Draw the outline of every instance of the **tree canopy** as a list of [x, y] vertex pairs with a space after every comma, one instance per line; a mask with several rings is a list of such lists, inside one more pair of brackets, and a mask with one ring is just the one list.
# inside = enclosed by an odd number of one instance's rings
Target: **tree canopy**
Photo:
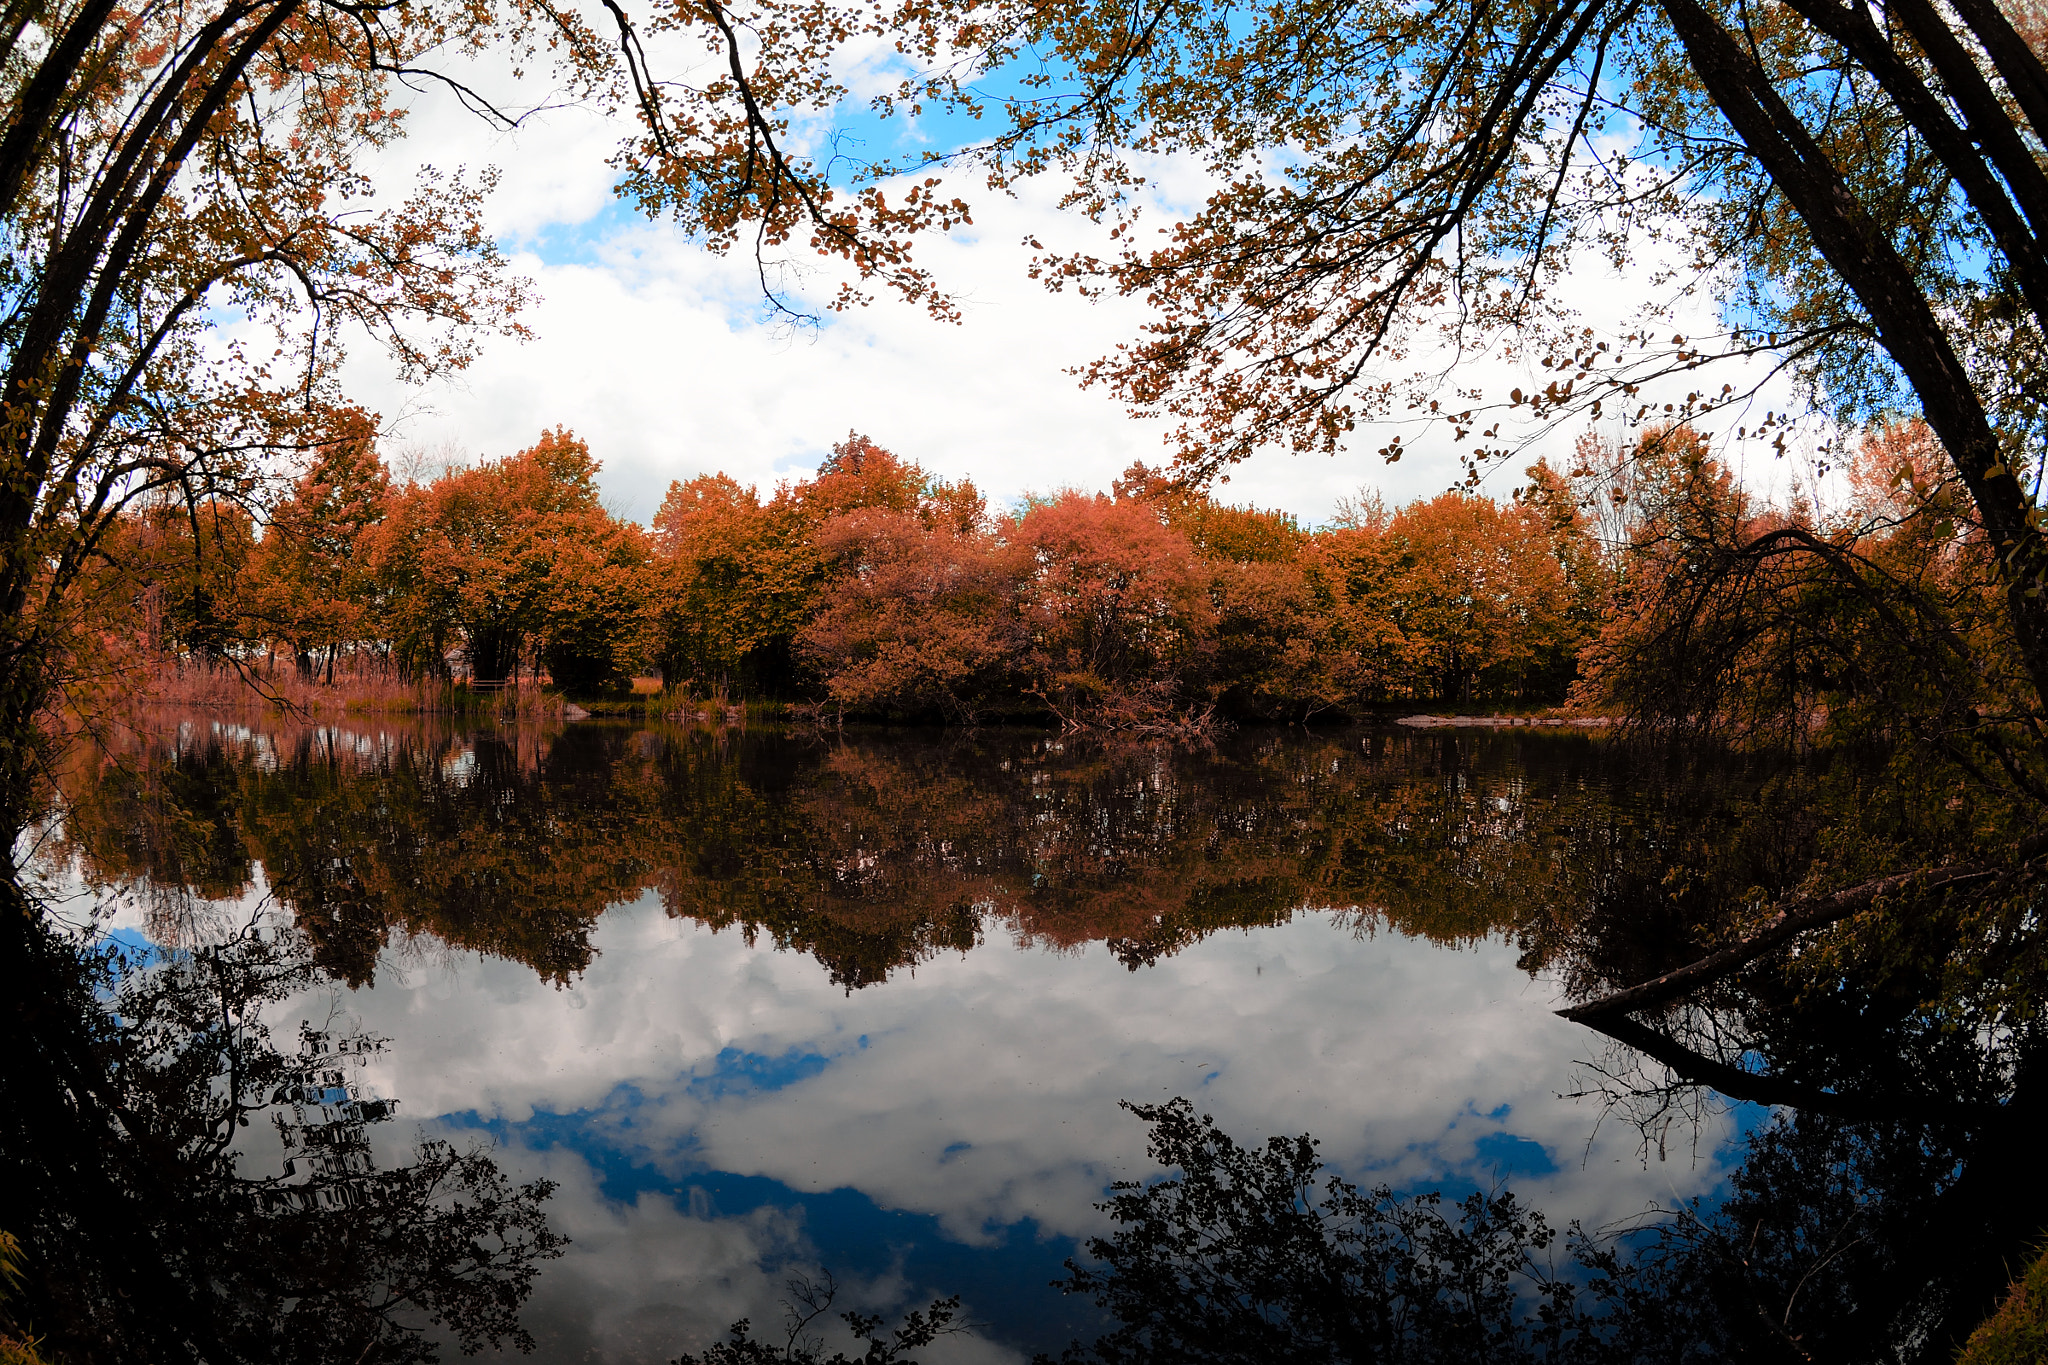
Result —
[[688, 696], [768, 697], [839, 719], [1048, 719], [1070, 729], [1199, 734], [1236, 719], [1339, 717], [1397, 701], [1562, 701], [1615, 579], [1616, 554], [1596, 540], [1563, 478], [1539, 463], [1531, 475], [1563, 501], [1494, 500], [1462, 490], [1312, 531], [1281, 511], [1231, 505], [1135, 463], [1106, 495], [1070, 489], [993, 514], [971, 482], [949, 483], [855, 434], [809, 477], [787, 481], [766, 498], [720, 473], [675, 482], [648, 529], [611, 514], [597, 497], [597, 462], [581, 439], [558, 427], [520, 453], [397, 485], [371, 449], [332, 446], [260, 524], [229, 499], [149, 499], [109, 521], [77, 635], [159, 697], [236, 672], [275, 695], [293, 667], [308, 696], [337, 702], [361, 685], [432, 689], [463, 673], [473, 687], [541, 677], [579, 699], [618, 698], [637, 675], [656, 670], [670, 711]]

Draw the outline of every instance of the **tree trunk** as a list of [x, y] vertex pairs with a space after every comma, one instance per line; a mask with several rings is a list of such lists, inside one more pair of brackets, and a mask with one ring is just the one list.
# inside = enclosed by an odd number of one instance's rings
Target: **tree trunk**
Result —
[[1819, 251], [1867, 311], [1885, 349], [1917, 393], [1926, 419], [1952, 460], [1997, 550], [2009, 620], [2038, 705], [2048, 705], [2048, 542], [2034, 523], [2032, 502], [2006, 460], [1976, 388], [1913, 274], [1888, 240], [1874, 230], [1840, 173], [1746, 51], [1697, 0], [1660, 0], [1708, 95], [1801, 217]]
[[13, 854], [35, 811], [36, 777], [42, 766], [42, 739], [37, 722], [47, 696], [45, 670], [41, 665], [41, 652], [34, 640], [9, 639], [0, 644], [0, 838], [6, 845], [0, 852], [0, 880], [12, 884], [18, 872]]

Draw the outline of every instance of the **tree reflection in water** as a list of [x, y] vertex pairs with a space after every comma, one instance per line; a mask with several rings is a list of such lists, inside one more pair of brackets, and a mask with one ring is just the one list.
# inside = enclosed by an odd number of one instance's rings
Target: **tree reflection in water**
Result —
[[1401, 1197], [1384, 1187], [1366, 1192], [1321, 1169], [1312, 1137], [1270, 1138], [1263, 1147], [1242, 1147], [1181, 1100], [1132, 1109], [1153, 1126], [1151, 1150], [1170, 1177], [1118, 1185], [1105, 1207], [1116, 1229], [1089, 1242], [1089, 1261], [1070, 1263], [1066, 1291], [1091, 1296], [1119, 1322], [1112, 1334], [1064, 1353], [1067, 1365], [1284, 1360], [1498, 1362], [1951, 1361], [2042, 1229], [2038, 1129], [2007, 1118], [1981, 1130], [1782, 1116], [1752, 1138], [1724, 1202], [1656, 1211], [1629, 1228], [1557, 1231], [1505, 1189], [1476, 1193], [1451, 1206], [1432, 1193]]
[[[377, 1170], [359, 1128], [389, 1111], [352, 1095], [338, 1063], [360, 1051], [363, 1039], [310, 1037], [295, 1056], [275, 1048], [261, 1013], [314, 978], [305, 944], [295, 932], [255, 932], [148, 961], [56, 929], [7, 884], [6, 1048], [0, 1050], [0, 1225], [22, 1242], [25, 1279], [15, 1317], [48, 1361], [434, 1361], [441, 1339], [467, 1350], [527, 1340], [517, 1316], [540, 1264], [560, 1251], [543, 1211], [550, 1184], [510, 1182], [485, 1150], [422, 1140], [404, 1164]], [[291, 1168], [256, 1173], [263, 1162], [239, 1151], [252, 1125], [278, 1116], [301, 1149]]]
[[[200, 721], [65, 774], [66, 819], [46, 847], [100, 888], [144, 897], [169, 941], [196, 899], [248, 895], [260, 869], [322, 971], [363, 983], [395, 940], [499, 953], [561, 982], [591, 962], [590, 927], [606, 907], [653, 891], [670, 913], [813, 956], [848, 991], [994, 936], [1060, 950], [1103, 941], [1134, 971], [1220, 930], [1274, 924], [1310, 909], [1452, 945], [1504, 934], [1577, 1000], [1650, 979], [1747, 932], [1745, 917], [1825, 871], [1882, 874], [1887, 849], [1926, 862], [1940, 823], [1974, 818], [1840, 756], [1801, 767], [1610, 749], [1591, 741], [1369, 732], [1239, 736], [1215, 750], [1065, 747], [1041, 735], [999, 732], [841, 741], [584, 726], [557, 738], [282, 727], [261, 735]], [[1115, 1192], [1116, 1227], [1067, 1285], [1101, 1300], [1125, 1326], [1083, 1355], [1104, 1360], [1272, 1358], [1276, 1353], [1348, 1358], [1944, 1360], [1984, 1314], [2048, 1219], [2036, 1147], [2042, 1127], [2041, 918], [2033, 882], [2020, 876], [1964, 909], [1910, 887], [1788, 953], [1750, 963], [1686, 997], [1591, 1020], [1613, 1040], [1593, 1087], [1662, 1147], [1713, 1090], [1778, 1110], [1752, 1133], [1723, 1201], [1662, 1211], [1633, 1229], [1553, 1232], [1505, 1192], [1455, 1205], [1315, 1185], [1314, 1148], [1299, 1142], [1242, 1150], [1182, 1109], [1143, 1110], [1178, 1181]], [[537, 1222], [519, 1225], [512, 1286], [549, 1247]], [[1848, 850], [1829, 842], [1847, 812], [1891, 823]], [[361, 1281], [366, 1249], [334, 1271]]]
[[69, 816], [49, 844], [52, 861], [73, 860], [91, 883], [150, 897], [169, 936], [186, 897], [230, 898], [254, 887], [257, 867], [313, 944], [320, 964], [353, 984], [367, 982], [394, 936], [512, 957], [559, 981], [589, 964], [591, 924], [604, 909], [653, 889], [671, 914], [813, 955], [849, 990], [874, 984], [937, 953], [969, 950], [992, 935], [1058, 950], [1104, 941], [1133, 969], [1225, 929], [1271, 925], [1313, 908], [1452, 945], [1503, 932], [1527, 932], [1540, 966], [1561, 934], [1545, 910], [1616, 887], [1704, 812], [1743, 799], [1756, 780], [1739, 772], [1621, 771], [1589, 740], [1550, 736], [1534, 754], [1511, 743], [1377, 730], [1326, 737], [1265, 733], [1197, 751], [1160, 746], [1082, 746], [1027, 732], [885, 735], [857, 742], [584, 725], [548, 740], [531, 732], [461, 736], [424, 729], [284, 726], [259, 734], [198, 717], [170, 732], [135, 735], [129, 752], [79, 761], [64, 777]]

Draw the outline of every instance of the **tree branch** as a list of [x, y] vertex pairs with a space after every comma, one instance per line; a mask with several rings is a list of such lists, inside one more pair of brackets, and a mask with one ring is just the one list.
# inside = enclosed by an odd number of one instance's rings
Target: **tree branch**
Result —
[[[1991, 879], [2010, 869], [2008, 865], [1970, 864], [1947, 868], [1918, 870], [1875, 879], [1814, 900], [1795, 901], [1783, 907], [1763, 928], [1743, 940], [1651, 980], [1555, 1012], [1562, 1017], [1606, 1030], [1602, 1020], [1672, 1000], [1732, 973], [1806, 930], [1824, 927], [1869, 907], [1883, 896], [1902, 890], [1934, 891]], [[2013, 865], [2024, 864], [2048, 850], [2048, 835], [2037, 835], [2018, 845]]]
[[[1591, 1028], [1662, 1063], [1690, 1084], [1704, 1085], [1732, 1099], [1772, 1106], [1781, 1106], [1853, 1120], [1920, 1117], [1943, 1104], [1939, 1097], [1911, 1094], [1864, 1094], [1824, 1090], [1789, 1078], [1753, 1072], [1698, 1052], [1663, 1033], [1628, 1018], [1603, 1018], [1587, 1022]], [[1958, 1109], [1979, 1109], [1977, 1105], [1950, 1105]]]

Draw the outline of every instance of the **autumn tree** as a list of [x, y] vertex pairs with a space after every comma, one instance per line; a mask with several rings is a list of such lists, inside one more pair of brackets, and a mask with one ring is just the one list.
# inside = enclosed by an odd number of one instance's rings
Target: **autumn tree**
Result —
[[256, 631], [288, 645], [301, 678], [311, 679], [323, 666], [330, 682], [339, 653], [381, 635], [371, 558], [371, 534], [385, 515], [392, 484], [363, 425], [322, 447], [288, 494], [269, 509], [261, 545], [249, 568], [246, 610]]
[[[1690, 379], [1715, 359], [1758, 355], [1795, 370], [1826, 410], [1853, 417], [1916, 401], [2005, 557], [2014, 629], [2037, 685], [2048, 679], [2048, 597], [2034, 591], [2048, 556], [2021, 473], [2041, 428], [2037, 373], [2048, 294], [2048, 177], [2033, 150], [2048, 123], [2048, 66], [2001, 6], [1804, 0], [1762, 16], [1740, 0], [1488, 5], [1471, 0], [1271, 10], [1222, 27], [1193, 12], [1142, 14], [1080, 1], [1050, 8], [965, 0], [939, 8], [772, 5], [784, 42], [763, 45], [758, 88], [797, 87], [844, 35], [870, 23], [923, 63], [875, 102], [884, 115], [940, 105], [991, 118], [998, 130], [983, 143], [866, 168], [871, 178], [965, 162], [1000, 185], [1055, 171], [1075, 182], [1069, 204], [1120, 223], [1109, 255], [1045, 253], [1042, 279], [1144, 298], [1158, 315], [1146, 334], [1089, 371], [1140, 407], [1172, 416], [1186, 469], [1209, 472], [1268, 445], [1336, 453], [1364, 427], [1414, 414], [1471, 443], [1472, 472], [1513, 452], [1492, 416], [1525, 407], [1542, 419], [1575, 409], [1645, 420], [1747, 399], [1747, 389]], [[1681, 240], [1680, 295], [1725, 300], [1724, 329], [1703, 338], [1672, 330], [1668, 302], [1650, 305], [1616, 336], [1595, 336], [1557, 287], [1576, 260], [1628, 264], [1651, 238]], [[1537, 392], [1479, 393], [1424, 364], [1411, 383], [1395, 372], [1433, 334], [1463, 352], [1496, 346], [1551, 373]], [[1129, 231], [1145, 158], [1164, 154], [1197, 162], [1217, 188], [1165, 236]], [[993, 96], [971, 76], [1028, 56], [1034, 75], [1017, 92]], [[1663, 376], [1692, 386], [1661, 409], [1643, 386]]]
[[1301, 569], [1326, 638], [1313, 657], [1313, 688], [1340, 704], [1373, 703], [1393, 698], [1409, 676], [1403, 664], [1404, 635], [1382, 601], [1393, 549], [1386, 537], [1385, 515], [1370, 523], [1326, 528], [1312, 540], [1302, 556]]
[[1524, 471], [1530, 482], [1513, 493], [1513, 500], [1529, 508], [1547, 535], [1549, 547], [1562, 572], [1570, 617], [1582, 642], [1597, 626], [1607, 608], [1615, 577], [1595, 530], [1596, 522], [1576, 492], [1569, 477], [1552, 466], [1547, 459], [1540, 458]]
[[1065, 492], [993, 522], [973, 485], [942, 482], [862, 437], [839, 445], [814, 478], [782, 486], [769, 504], [722, 474], [675, 483], [655, 520], [648, 606], [649, 652], [671, 677], [759, 686], [774, 680], [842, 715], [935, 715], [963, 721], [992, 710], [1055, 716], [1075, 727], [1179, 727], [1215, 710], [1235, 719], [1295, 719], [1350, 713], [1392, 698], [1553, 699], [1561, 695], [1612, 577], [1565, 485], [1539, 462], [1530, 487], [1506, 505], [1463, 494], [1389, 514], [1377, 505], [1314, 533], [1281, 511], [1231, 505], [1138, 463], [1117, 480], [1110, 498]]
[[1207, 491], [1136, 461], [1111, 487], [1117, 499], [1144, 501], [1156, 509], [1168, 526], [1184, 535], [1210, 574], [1209, 594], [1214, 612], [1212, 694], [1227, 713], [1243, 717], [1304, 719], [1357, 700], [1330, 665], [1338, 645], [1328, 602], [1319, 595], [1306, 561], [1316, 541], [1290, 513], [1223, 504]]
[[376, 535], [375, 560], [397, 649], [415, 671], [443, 672], [445, 651], [459, 640], [476, 680], [506, 681], [525, 663], [544, 664], [566, 685], [587, 691], [615, 685], [630, 677], [640, 646], [639, 616], [646, 548], [643, 533], [604, 510], [596, 483], [597, 463], [581, 440], [559, 427], [516, 456], [449, 472], [430, 484], [409, 486], [394, 498], [391, 513]]
[[[1853, 418], [1913, 401], [1943, 447], [2000, 556], [2015, 640], [2038, 702], [2048, 687], [2048, 551], [2023, 474], [2038, 461], [2041, 395], [2034, 381], [2048, 307], [2048, 175], [2033, 149], [2048, 126], [2048, 68], [1992, 0], [1960, 7], [1805, 0], [1761, 14], [1739, 1], [1493, 6], [1449, 3], [1274, 11], [1228, 29], [1079, 8], [977, 19], [1021, 44], [1041, 44], [1072, 65], [1071, 103], [1014, 100], [1014, 133], [986, 149], [991, 163], [1024, 174], [1056, 165], [1083, 178], [1079, 201], [1108, 212], [1128, 202], [1131, 154], [1183, 153], [1204, 164], [1220, 187], [1166, 239], [1126, 232], [1109, 258], [1069, 257], [1048, 275], [1148, 298], [1159, 314], [1149, 336], [1091, 372], [1142, 406], [1175, 415], [1189, 467], [1210, 470], [1270, 443], [1334, 453], [1361, 424], [1432, 412], [1472, 447], [1473, 471], [1510, 452], [1487, 408], [1658, 417], [1643, 386], [1659, 375], [1690, 375], [1717, 356], [1766, 355], [1798, 372], [1825, 410]], [[1579, 324], [1556, 286], [1576, 259], [1630, 260], [1647, 233], [1681, 234], [1698, 264], [1679, 281], [1727, 300], [1726, 331], [1705, 338], [1675, 332], [1652, 308], [1622, 335], [1601, 338]], [[1502, 346], [1554, 375], [1542, 390], [1471, 397], [1382, 379], [1378, 367], [1448, 318], [1457, 347]], [[1746, 390], [1694, 380], [1677, 413], [1744, 399]]]
[[[865, 609], [843, 599], [831, 627], [815, 619], [821, 599], [862, 565], [861, 534], [827, 529], [856, 514], [888, 544], [914, 554], [977, 554], [968, 546], [989, 532], [985, 502], [971, 483], [942, 481], [857, 433], [850, 433], [821, 463], [814, 477], [781, 486], [769, 503], [721, 473], [673, 483], [653, 522], [654, 563], [650, 569], [650, 651], [669, 680], [758, 687], [789, 694], [798, 685], [798, 637], [816, 624], [808, 665], [834, 671], [879, 646], [879, 622], [853, 625]], [[924, 629], [926, 606], [888, 605], [901, 627]], [[898, 696], [877, 674], [839, 700], [848, 705], [853, 695]], [[856, 587], [876, 610], [895, 590], [913, 591], [911, 578], [891, 578], [889, 594]], [[963, 658], [935, 668], [963, 683]], [[939, 695], [917, 685], [918, 705], [938, 704]]]
[[1859, 1074], [1817, 1077], [1816, 1058], [1886, 1053], [1914, 1038], [1944, 1039], [1957, 1075], [1985, 1088], [1980, 1111], [1994, 1129], [2028, 1111], [2044, 1044], [2017, 1021], [2034, 1018], [2048, 986], [2048, 946], [2038, 928], [2042, 754], [2028, 724], [2033, 684], [2015, 640], [1993, 534], [1923, 423], [1874, 426], [1851, 454], [1851, 499], [1831, 508], [1801, 497], [1774, 503], [1742, 488], [1704, 442], [1680, 428], [1651, 434], [1638, 457], [1651, 472], [1621, 568], [1616, 610], [1585, 657], [1585, 696], [1615, 711], [1634, 736], [1803, 755], [1801, 804], [1784, 819], [1808, 830], [1750, 890], [1729, 886], [1692, 911], [1684, 936], [1624, 971], [1581, 982], [1564, 1014], [1624, 1043], [1669, 1077], [1863, 1123], [1921, 1101], [1891, 1061]]
[[1426, 682], [1426, 694], [1463, 702], [1478, 694], [1520, 698], [1542, 690], [1541, 681], [1567, 671], [1580, 641], [1571, 619], [1571, 602], [1563, 567], [1553, 553], [1549, 528], [1528, 504], [1502, 505], [1461, 492], [1450, 492], [1403, 509], [1387, 527], [1394, 551], [1380, 601], [1403, 640], [1404, 665]]
[[1747, 744], [1773, 741], [1801, 748], [1828, 739], [1849, 743], [1903, 729], [1967, 770], [1983, 767], [2016, 795], [2028, 796], [2037, 788], [2036, 757], [1980, 722], [1985, 711], [2019, 706], [2030, 684], [2014, 667], [2008, 621], [1997, 605], [1995, 554], [1924, 424], [1909, 421], [1871, 429], [1847, 461], [1851, 499], [1830, 515], [1804, 501], [1776, 507], [1748, 496], [1698, 439], [1680, 431], [1659, 437], [1664, 447], [1641, 458], [1657, 471], [1622, 566], [1617, 606], [1588, 655], [1588, 696], [1622, 708], [1635, 721]]
[[1146, 728], [1166, 723], [1205, 679], [1213, 611], [1205, 575], [1188, 538], [1168, 525], [1151, 502], [1068, 491], [1030, 507], [1004, 533], [1027, 559], [1022, 590], [1025, 623], [1031, 642], [1030, 689], [1050, 711], [1068, 722]]
[[1330, 605], [1318, 595], [1312, 574], [1299, 558], [1212, 561], [1211, 597], [1215, 612], [1212, 690], [1223, 709], [1233, 716], [1303, 720], [1353, 704], [1361, 698], [1341, 680], [1335, 657], [1341, 650]]
[[960, 530], [947, 515], [934, 515], [930, 524], [916, 512], [868, 506], [825, 521], [814, 540], [828, 568], [817, 612], [797, 636], [798, 655], [819, 675], [828, 701], [838, 709], [875, 714], [937, 713], [951, 720], [971, 722], [979, 711], [1013, 698], [1026, 641], [1018, 601], [1017, 556], [984, 525]]
[[1224, 504], [1199, 488], [1136, 463], [1115, 485], [1120, 497], [1144, 501], [1186, 538], [1211, 576], [1213, 688], [1234, 715], [1299, 716], [1359, 706], [1394, 695], [1458, 701], [1559, 696], [1571, 680], [1576, 652], [1604, 603], [1607, 582], [1583, 520], [1562, 481], [1541, 461], [1529, 471], [1532, 483], [1505, 506], [1475, 495], [1451, 494], [1389, 514], [1375, 502], [1353, 504], [1330, 528], [1308, 534], [1286, 513]]
[[850, 432], [845, 440], [835, 444], [812, 478], [789, 487], [788, 495], [814, 524], [858, 509], [871, 508], [900, 512], [915, 512], [922, 506], [930, 479], [914, 462], [904, 460], [858, 432]]
[[[2044, 426], [2039, 362], [2048, 330], [2048, 176], [2037, 150], [2048, 129], [2048, 66], [2000, 5], [1802, 0], [1762, 8], [1737, 0], [1276, 7], [1224, 24], [1196, 11], [1137, 11], [1082, 2], [1048, 7], [979, 3], [880, 11], [876, 24], [926, 64], [879, 101], [883, 113], [941, 105], [1008, 117], [981, 146], [913, 157], [876, 173], [964, 161], [1000, 182], [1055, 171], [1073, 182], [1068, 203], [1115, 223], [1104, 253], [1046, 251], [1037, 269], [1054, 287], [1125, 293], [1155, 310], [1147, 335], [1092, 366], [1088, 376], [1173, 423], [1183, 471], [1199, 477], [1267, 447], [1336, 454], [1365, 439], [1396, 459], [1408, 443], [1399, 422], [1436, 423], [1466, 448], [1468, 483], [1517, 452], [1502, 418], [1613, 417], [1641, 426], [1723, 410], [1736, 438], [1786, 447], [1785, 415], [1754, 412], [1755, 374], [1716, 376], [1717, 361], [1753, 357], [1794, 376], [1814, 412], [1849, 424], [1915, 413], [1927, 423], [1989, 548], [2006, 624], [1974, 671], [2025, 681], [1976, 708], [1977, 742], [2031, 754], [2048, 686], [2048, 538], [2033, 490]], [[1604, 335], [1575, 313], [1565, 278], [1576, 263], [1629, 266], [1654, 239], [1674, 290]], [[1208, 199], [1163, 234], [1133, 230], [1145, 158], [1184, 156], [1211, 177]], [[1494, 349], [1539, 371], [1537, 383], [1490, 391], [1429, 362], [1439, 340], [1447, 357]], [[1816, 573], [1842, 560], [1784, 527], [1764, 527], [1752, 559], [1812, 556]], [[1028, 56], [1032, 75], [1011, 97], [991, 96], [965, 78]], [[840, 8], [826, 24], [793, 4], [776, 11], [812, 40], [854, 19]], [[765, 60], [784, 73], [819, 50], [794, 39]], [[1719, 324], [1674, 326], [1675, 312], [1718, 302]]]
[[261, 553], [254, 516], [237, 502], [215, 498], [154, 497], [133, 506], [105, 528], [95, 562], [79, 581], [94, 590], [81, 619], [86, 631], [120, 633], [159, 661], [218, 664], [249, 642], [247, 611], [251, 566]]
[[794, 632], [788, 585], [795, 576], [783, 536], [784, 520], [763, 509], [756, 491], [717, 473], [672, 483], [651, 525], [653, 556], [648, 570], [649, 653], [669, 684], [695, 679], [739, 680], [754, 653], [776, 638]]

